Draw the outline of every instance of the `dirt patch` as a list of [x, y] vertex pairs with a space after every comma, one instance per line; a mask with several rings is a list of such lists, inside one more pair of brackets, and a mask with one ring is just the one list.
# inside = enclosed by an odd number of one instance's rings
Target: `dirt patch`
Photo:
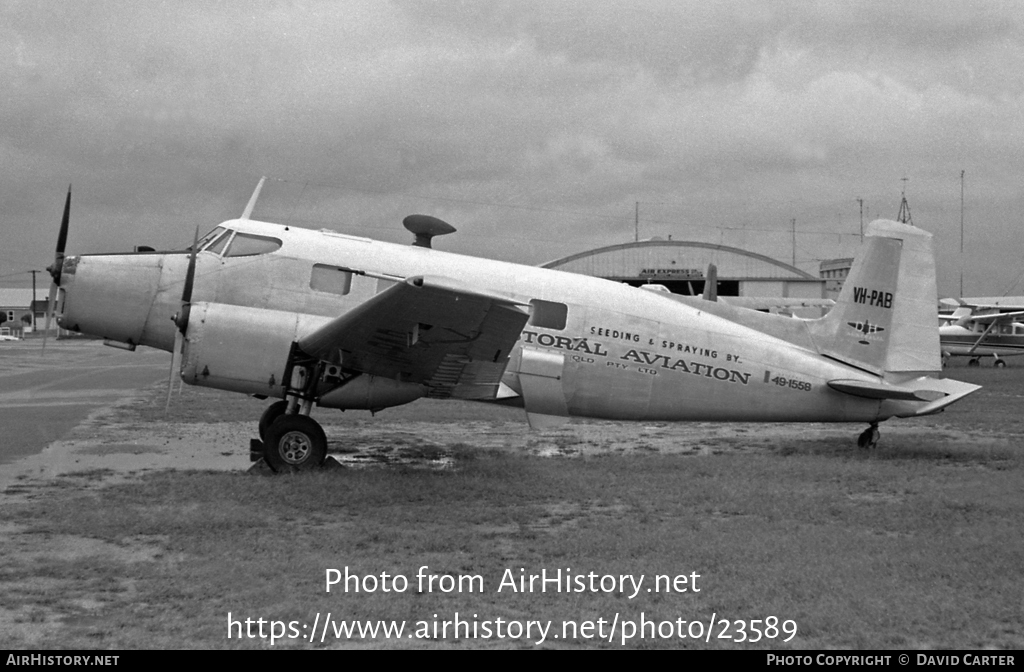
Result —
[[[475, 413], [479, 418], [450, 423], [381, 416], [372, 420], [347, 421], [323, 411], [329, 453], [345, 466], [355, 468], [391, 468], [398, 466], [433, 469], [452, 468], [451, 452], [454, 445], [469, 450], [495, 450], [555, 458], [569, 458], [652, 453], [700, 456], [794, 451], [813, 444], [816, 450], [853, 451], [860, 425], [821, 424], [625, 423], [579, 420], [555, 429], [528, 430], [524, 420], [486, 419], [492, 409], [482, 404], [463, 404], [458, 410], [460, 417]], [[0, 478], [0, 491], [12, 496], [24, 493], [33, 486], [67, 474], [105, 472], [104, 479], [119, 481], [134, 474], [161, 469], [182, 469], [244, 471], [249, 469], [249, 440], [256, 437], [255, 418], [250, 422], [126, 422], [125, 407], [138, 402], [134, 397], [92, 413], [67, 439], [53, 443], [40, 453], [7, 466]], [[919, 444], [923, 450], [943, 444], [969, 445], [979, 449], [1005, 449], [1011, 445], [1006, 435], [969, 432], [926, 418], [894, 421], [882, 425], [882, 441], [877, 453], [884, 454], [887, 445]]]

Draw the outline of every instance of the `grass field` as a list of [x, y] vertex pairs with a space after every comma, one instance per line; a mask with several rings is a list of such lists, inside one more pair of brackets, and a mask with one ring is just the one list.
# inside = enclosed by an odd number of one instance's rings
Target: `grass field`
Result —
[[[488, 428], [508, 433], [521, 412], [472, 404], [416, 404], [378, 414], [321, 414], [335, 448], [349, 446], [337, 437], [374, 432], [383, 437], [433, 422], [451, 429], [447, 442], [406, 440], [401, 450], [424, 459], [282, 477], [265, 477], [239, 472], [163, 471], [112, 484], [103, 470], [59, 477], [0, 507], [0, 636], [9, 648], [119, 648], [534, 647], [811, 648], [1021, 648], [1024, 644], [1024, 546], [1019, 529], [1024, 518], [1024, 378], [1019, 370], [956, 369], [950, 375], [986, 386], [938, 417], [909, 421], [909, 430], [893, 433], [883, 424], [883, 444], [871, 454], [855, 449], [855, 425], [825, 437], [788, 424], [770, 436], [735, 425], [688, 451], [689, 425], [633, 426], [602, 422], [574, 425], [557, 435], [555, 452], [515, 449], [482, 440]], [[159, 389], [116, 412], [121, 423], [254, 421], [263, 405], [247, 398], [188, 388], [167, 416]], [[559, 571], [616, 578], [578, 592], [518, 592], [502, 578]], [[406, 623], [402, 638], [320, 635], [328, 613], [332, 620], [394, 620]], [[347, 570], [366, 582], [324, 589], [328, 569]], [[640, 437], [655, 430], [684, 447], [672, 453]], [[686, 577], [685, 592], [654, 587], [658, 576]], [[385, 592], [382, 573], [409, 580], [407, 590]], [[634, 435], [633, 450], [599, 450], [605, 435], [609, 444]], [[466, 624], [458, 633], [441, 629], [457, 615]], [[243, 636], [247, 617], [255, 636], [262, 617], [264, 638]], [[528, 621], [552, 624], [543, 632]], [[773, 631], [762, 621], [778, 618]]]

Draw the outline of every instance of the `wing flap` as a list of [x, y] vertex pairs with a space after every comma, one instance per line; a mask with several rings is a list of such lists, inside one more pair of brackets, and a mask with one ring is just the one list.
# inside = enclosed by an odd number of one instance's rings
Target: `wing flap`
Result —
[[298, 346], [306, 354], [340, 365], [345, 369], [397, 380], [425, 384], [430, 390], [429, 396], [445, 398], [487, 399], [496, 397], [509, 354], [530, 314], [523, 304], [503, 296], [481, 291], [446, 278], [434, 277], [415, 277], [393, 285], [352, 310], [299, 339]]

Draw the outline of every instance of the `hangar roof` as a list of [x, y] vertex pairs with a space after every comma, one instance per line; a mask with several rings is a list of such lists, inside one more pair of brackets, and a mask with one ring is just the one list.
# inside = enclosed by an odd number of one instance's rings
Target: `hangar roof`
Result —
[[[30, 309], [33, 299], [33, 289], [7, 288], [0, 288], [0, 305], [6, 309]], [[43, 293], [44, 299], [47, 294]]]
[[793, 266], [760, 254], [728, 246], [692, 241], [648, 240], [613, 245], [571, 255], [545, 263], [542, 267], [607, 278], [624, 277], [703, 277], [708, 264], [716, 264], [719, 279], [744, 280], [763, 279], [806, 280], [821, 282], [819, 278]]

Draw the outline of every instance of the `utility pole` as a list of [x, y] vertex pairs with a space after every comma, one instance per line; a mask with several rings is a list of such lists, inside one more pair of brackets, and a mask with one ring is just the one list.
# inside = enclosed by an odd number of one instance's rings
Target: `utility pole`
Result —
[[32, 321], [32, 325], [33, 333], [36, 329], [35, 317], [36, 287], [36, 274], [40, 271], [34, 270], [29, 271], [32, 275], [32, 282], [33, 296], [31, 310]]
[[794, 217], [791, 221], [792, 227], [792, 266], [796, 268], [796, 230], [795, 226], [796, 220]]
[[860, 239], [863, 244], [864, 226], [864, 200], [861, 198], [854, 199], [859, 203], [860, 213]]
[[961, 185], [961, 197], [960, 220], [961, 235], [960, 248], [960, 297], [964, 296], [963, 278], [964, 260], [963, 256], [964, 254], [964, 181], [965, 171], [961, 169], [960, 179]]
[[639, 238], [638, 236], [639, 220], [639, 201], [636, 201], [635, 206], [635, 242], [638, 242]]

